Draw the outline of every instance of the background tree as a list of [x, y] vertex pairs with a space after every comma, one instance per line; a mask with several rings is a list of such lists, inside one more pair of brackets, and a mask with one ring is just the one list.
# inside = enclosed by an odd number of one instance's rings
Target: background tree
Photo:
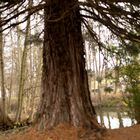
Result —
[[[26, 74], [24, 73], [26, 73], [27, 63], [27, 59], [28, 45], [28, 41], [30, 29], [30, 17], [27, 21], [26, 29], [25, 34], [24, 48], [21, 61], [20, 77], [19, 84], [18, 99], [18, 106], [16, 116], [15, 120], [16, 118], [16, 123], [20, 122], [21, 118], [22, 109], [23, 105], [23, 101], [24, 89]], [[29, 7], [33, 6], [32, 5], [32, 0], [29, 0]]]
[[137, 43], [128, 42], [130, 46], [134, 46], [133, 47], [132, 51], [129, 47], [130, 50], [127, 51], [130, 53], [126, 54], [130, 57], [129, 61], [122, 66], [120, 71], [126, 86], [124, 91], [123, 94], [124, 100], [125, 102], [131, 110], [133, 115], [137, 122], [138, 123], [140, 123], [140, 109], [139, 111], [140, 105], [140, 91], [139, 93], [140, 87], [139, 83], [140, 75], [140, 71], [139, 54], [139, 44]]
[[[4, 50], [3, 45], [3, 35], [1, 31], [0, 36], [0, 75], [1, 79], [0, 77], [1, 83], [0, 81], [1, 85], [0, 83], [1, 87], [1, 94], [2, 98], [1, 105], [1, 114], [2, 118], [1, 116], [2, 123], [6, 124], [7, 122], [7, 118], [6, 109], [7, 111], [6, 106], [6, 95], [5, 84], [4, 71], [4, 67], [3, 52], [3, 48]], [[0, 16], [0, 23], [1, 21], [1, 14]]]

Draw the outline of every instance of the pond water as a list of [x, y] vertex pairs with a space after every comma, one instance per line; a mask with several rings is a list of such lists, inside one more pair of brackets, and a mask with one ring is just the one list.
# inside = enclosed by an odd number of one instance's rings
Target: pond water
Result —
[[137, 123], [135, 119], [131, 119], [133, 118], [127, 115], [129, 114], [126, 112], [103, 112], [102, 116], [101, 113], [97, 113], [97, 119], [98, 121], [101, 125], [106, 127], [107, 128], [116, 129], [114, 128], [126, 127], [131, 126]]

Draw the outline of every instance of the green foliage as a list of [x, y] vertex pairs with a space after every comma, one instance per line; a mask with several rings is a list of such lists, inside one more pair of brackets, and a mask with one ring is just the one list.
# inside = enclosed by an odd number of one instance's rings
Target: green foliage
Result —
[[105, 78], [108, 79], [113, 79], [112, 72], [108, 72], [108, 70], [105, 75]]
[[134, 56], [131, 60], [130, 63], [123, 67], [121, 72], [122, 72], [123, 77], [127, 84], [126, 85], [124, 100], [127, 105], [134, 110], [135, 113], [135, 115], [140, 112], [140, 110], [135, 111], [137, 109], [135, 108], [140, 108], [140, 65], [139, 60], [138, 58]]
[[130, 43], [126, 46], [126, 50], [129, 54], [129, 55], [133, 57], [133, 56], [138, 57], [138, 56], [140, 52], [140, 44], [135, 42], [128, 42]]
[[100, 83], [102, 82], [103, 78], [99, 76], [97, 76], [96, 81]]
[[113, 92], [113, 89], [110, 87], [106, 87], [105, 86], [104, 91], [109, 93]]

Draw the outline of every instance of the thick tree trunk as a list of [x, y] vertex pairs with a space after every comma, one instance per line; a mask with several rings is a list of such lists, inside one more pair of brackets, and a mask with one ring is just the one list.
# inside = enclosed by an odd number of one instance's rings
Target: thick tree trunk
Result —
[[84, 48], [81, 30], [81, 23], [80, 14], [78, 8], [73, 7], [75, 0], [48, 0], [47, 5], [45, 9], [45, 29], [43, 53], [43, 63], [42, 86], [42, 94], [41, 105], [40, 105], [38, 121], [43, 125], [45, 125], [41, 127], [52, 127], [60, 123], [69, 123], [75, 126], [80, 126], [90, 128], [97, 128], [98, 125], [96, 120], [94, 107], [92, 105], [88, 85], [87, 73], [85, 69]]

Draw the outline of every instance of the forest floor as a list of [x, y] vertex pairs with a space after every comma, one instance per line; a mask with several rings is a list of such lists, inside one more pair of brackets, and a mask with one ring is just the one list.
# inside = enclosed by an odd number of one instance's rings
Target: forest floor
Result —
[[129, 127], [125, 128], [113, 129], [112, 130], [108, 129], [102, 134], [102, 138], [100, 132], [88, 131], [83, 130], [83, 129], [72, 127], [68, 125], [60, 125], [55, 128], [50, 130], [42, 131], [38, 131], [34, 128], [31, 127], [27, 129], [23, 130], [19, 130], [17, 129], [1, 133], [0, 134], [0, 140], [140, 140], [140, 125], [136, 125]]

